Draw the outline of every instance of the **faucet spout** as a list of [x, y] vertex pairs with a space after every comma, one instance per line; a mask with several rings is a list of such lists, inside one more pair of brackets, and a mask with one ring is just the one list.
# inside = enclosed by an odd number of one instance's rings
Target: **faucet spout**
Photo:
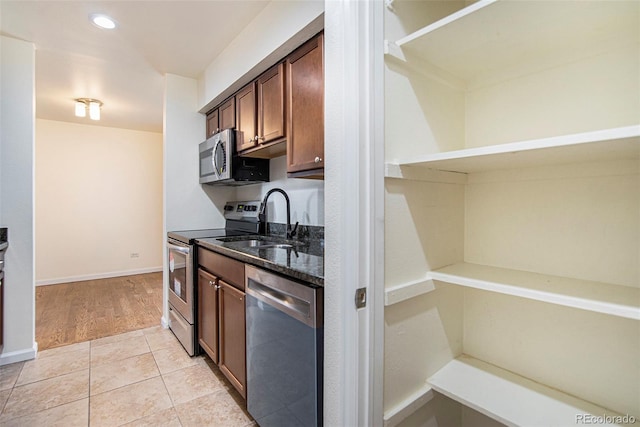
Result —
[[286, 233], [288, 240], [297, 234], [298, 221], [295, 225], [292, 230], [291, 224], [290, 213], [290, 201], [288, 195], [283, 189], [275, 188], [268, 191], [262, 201], [258, 217], [260, 222], [264, 225], [263, 228], [264, 233], [266, 234], [267, 215], [267, 202], [271, 194], [275, 192], [280, 192], [284, 197], [286, 202], [287, 218]]

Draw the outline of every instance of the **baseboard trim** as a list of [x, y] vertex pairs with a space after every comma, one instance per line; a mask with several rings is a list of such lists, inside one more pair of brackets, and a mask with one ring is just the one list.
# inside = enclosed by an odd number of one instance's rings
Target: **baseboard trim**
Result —
[[139, 269], [120, 271], [111, 272], [87, 275], [72, 276], [52, 279], [44, 279], [36, 281], [36, 286], [43, 286], [50, 285], [73, 282], [101, 279], [134, 275], [163, 271], [163, 266], [151, 267]]
[[168, 329], [169, 327], [169, 323], [165, 316], [162, 316], [161, 319], [161, 325], [164, 329]]
[[35, 359], [37, 352], [38, 347], [37, 342], [34, 342], [32, 348], [10, 352], [0, 354], [0, 366], [6, 365], [23, 361]]

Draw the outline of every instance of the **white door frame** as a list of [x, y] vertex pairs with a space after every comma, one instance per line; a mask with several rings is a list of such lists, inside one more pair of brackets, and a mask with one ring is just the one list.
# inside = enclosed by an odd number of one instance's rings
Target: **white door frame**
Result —
[[[384, 256], [384, 193], [383, 6], [381, 0], [325, 0], [325, 291], [324, 426], [375, 426], [383, 424]], [[364, 308], [356, 309], [355, 296], [357, 288], [366, 288], [367, 302]]]

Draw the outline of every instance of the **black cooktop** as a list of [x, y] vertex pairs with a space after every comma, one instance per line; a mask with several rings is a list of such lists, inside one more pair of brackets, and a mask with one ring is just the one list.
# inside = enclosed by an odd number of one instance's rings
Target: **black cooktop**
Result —
[[196, 239], [211, 238], [224, 237], [237, 236], [251, 234], [256, 234], [250, 232], [221, 228], [219, 229], [207, 229], [195, 230], [173, 231], [167, 233], [168, 237], [186, 244], [194, 244]]

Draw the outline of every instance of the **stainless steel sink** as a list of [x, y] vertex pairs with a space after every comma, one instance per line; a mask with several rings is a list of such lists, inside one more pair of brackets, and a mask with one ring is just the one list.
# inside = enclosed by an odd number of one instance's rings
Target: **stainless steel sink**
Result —
[[294, 245], [290, 243], [285, 243], [281, 241], [265, 239], [261, 239], [254, 237], [247, 237], [247, 240], [240, 238], [236, 237], [230, 238], [224, 238], [218, 239], [239, 248], [246, 248], [265, 249], [270, 248], [285, 249], [289, 249], [294, 247]]
[[287, 244], [266, 244], [264, 245], [260, 245], [256, 247], [259, 248], [273, 248], [286, 249], [293, 248], [293, 245]]

